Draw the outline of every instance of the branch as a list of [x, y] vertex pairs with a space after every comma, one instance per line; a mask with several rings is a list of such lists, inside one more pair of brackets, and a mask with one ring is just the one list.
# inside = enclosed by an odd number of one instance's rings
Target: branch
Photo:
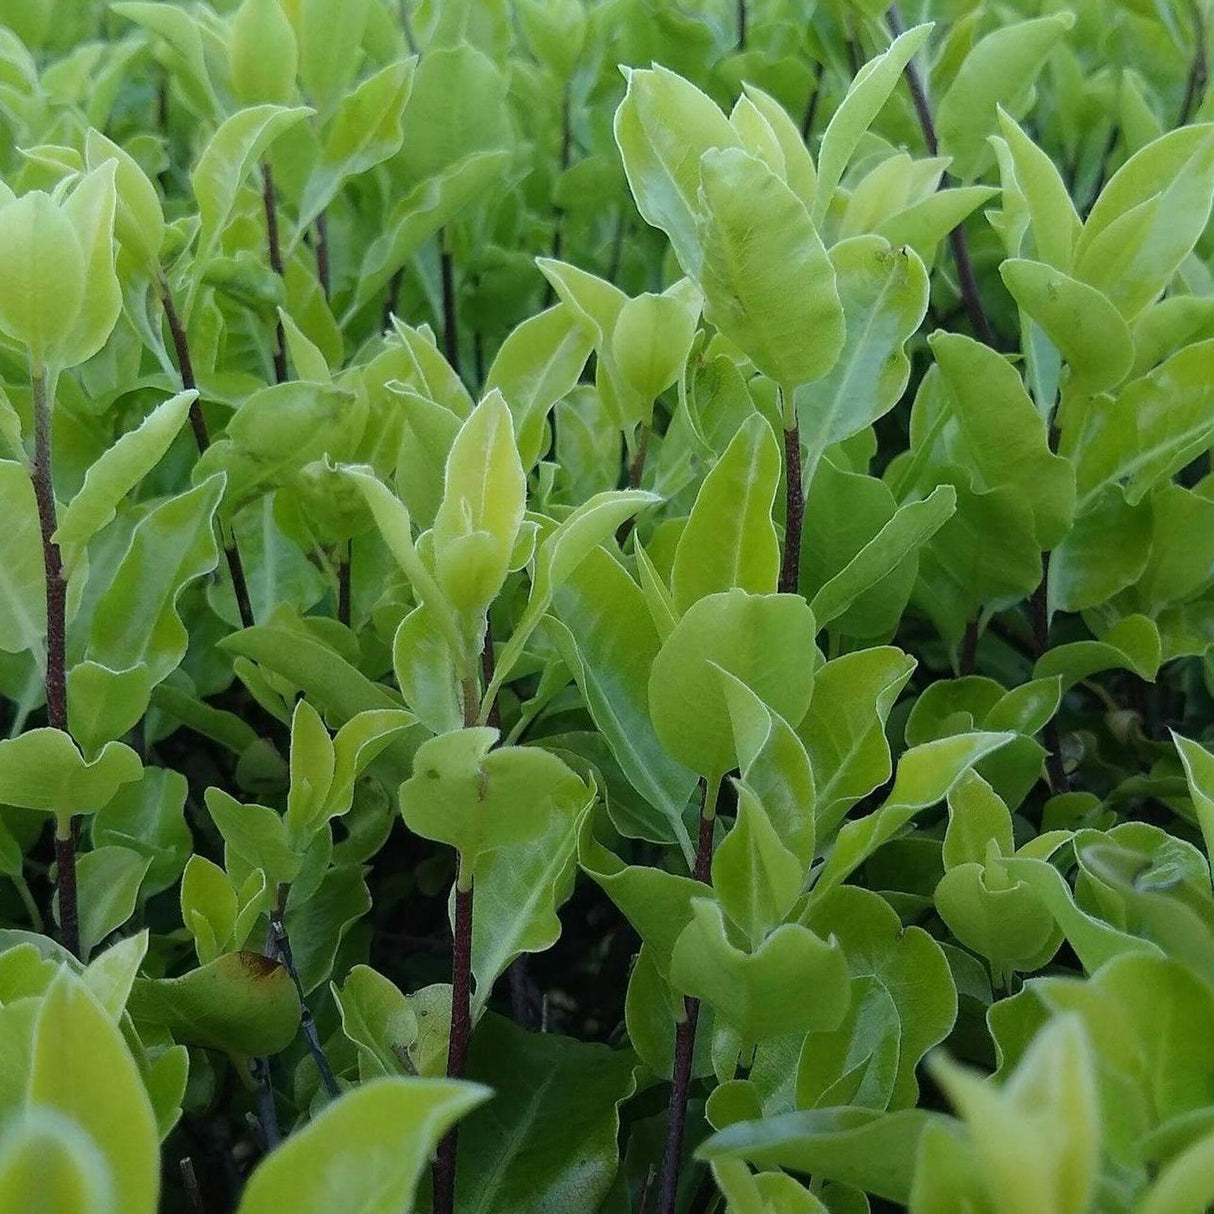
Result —
[[[271, 165], [267, 160], [262, 167], [263, 189], [263, 207], [265, 214], [269, 261], [271, 268], [280, 278], [284, 273], [278, 229], [276, 198]], [[275, 323], [275, 347], [273, 351], [273, 359], [276, 382], [283, 383], [288, 378], [286, 360], [284, 328], [279, 318]]]
[[1198, 103], [1198, 99], [1204, 92], [1208, 82], [1208, 53], [1206, 27], [1200, 0], [1194, 0], [1192, 7], [1194, 27], [1194, 53], [1186, 85], [1186, 89], [1177, 121], [1177, 126], [1183, 126], [1188, 122]]
[[[699, 1006], [698, 999], [684, 997], [684, 1018], [677, 1024], [672, 1073], [672, 1087], [669, 1106], [666, 1144], [661, 1173], [657, 1214], [674, 1214], [678, 1191]], [[712, 787], [705, 781], [697, 843], [696, 859], [693, 875], [696, 880], [709, 884], [711, 875], [712, 842], [715, 819], [715, 806], [719, 783]]]
[[[187, 336], [174, 302], [168, 282], [162, 275], [159, 282], [160, 295], [173, 342], [183, 389], [196, 390], [197, 386]], [[244, 628], [253, 627], [255, 622], [246, 578], [234, 536], [229, 540], [225, 540], [224, 551], [232, 582], [240, 620]], [[190, 407], [189, 416], [199, 454], [204, 454], [210, 445], [209, 433], [199, 399], [195, 398]]]
[[[959, 224], [949, 233], [949, 240], [957, 272], [959, 289], [968, 319], [977, 337], [988, 346], [996, 346], [994, 332], [982, 304], [963, 224]], [[904, 74], [929, 154], [934, 157], [939, 153], [938, 140], [923, 81], [912, 59], [905, 67]], [[897, 4], [892, 4], [888, 11], [887, 22], [895, 37], [900, 36], [905, 30]]]
[[[31, 380], [35, 430], [35, 441], [32, 476], [42, 544], [47, 625], [47, 651], [45, 685], [48, 722], [52, 728], [67, 732], [66, 669], [66, 585], [59, 546], [53, 538], [58, 526], [52, 474], [52, 404], [48, 390], [46, 368], [35, 367]], [[80, 955], [79, 924], [76, 873], [76, 842], [73, 816], [60, 814], [57, 818], [55, 840], [61, 942], [75, 957]]]

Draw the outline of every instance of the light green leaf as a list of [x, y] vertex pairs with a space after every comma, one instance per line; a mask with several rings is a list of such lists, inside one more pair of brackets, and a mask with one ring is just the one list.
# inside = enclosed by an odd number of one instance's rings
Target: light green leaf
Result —
[[167, 500], [143, 517], [133, 532], [130, 545], [94, 609], [86, 658], [117, 672], [146, 662], [153, 684], [160, 682], [177, 666], [186, 652], [189, 636], [176, 608], [179, 596], [191, 582], [216, 568], [218, 553], [213, 521], [224, 489], [224, 477], [216, 474], [189, 491]]
[[307, 228], [330, 203], [347, 180], [366, 172], [391, 157], [400, 148], [403, 137], [402, 116], [412, 88], [415, 60], [407, 59], [389, 65], [360, 83], [357, 88], [342, 99], [328, 128], [323, 146], [305, 185], [297, 222], [301, 231]]
[[704, 595], [736, 588], [759, 594], [775, 592], [780, 566], [780, 547], [771, 513], [780, 480], [782, 465], [780, 449], [767, 421], [757, 413], [742, 424], [722, 456], [704, 480], [676, 548], [671, 579], [674, 606], [680, 614]]
[[950, 485], [939, 486], [925, 499], [900, 506], [889, 521], [856, 555], [849, 564], [815, 593], [810, 605], [819, 627], [823, 627], [848, 610], [855, 600], [895, 570], [906, 558], [915, 554], [947, 520], [956, 509], [956, 494]]
[[999, 272], [1010, 293], [1024, 311], [1041, 326], [1071, 369], [1074, 380], [1086, 391], [1095, 392], [1114, 388], [1129, 371], [1133, 356], [1133, 342], [1128, 326], [1107, 298], [1095, 289], [1044, 263], [1017, 259], [1003, 262]]
[[434, 541], [436, 578], [448, 601], [468, 621], [480, 617], [502, 588], [525, 509], [526, 477], [514, 437], [512, 416], [499, 390], [488, 393], [460, 429], [449, 453], [446, 474], [446, 491], [435, 518]]
[[89, 467], [82, 487], [63, 512], [53, 539], [70, 552], [86, 545], [89, 539], [112, 520], [121, 501], [159, 462], [184, 424], [198, 392], [192, 390], [180, 393], [159, 405], [135, 429], [124, 434]]
[[887, 50], [865, 64], [856, 75], [846, 95], [833, 116], [823, 136], [818, 158], [818, 185], [814, 214], [815, 220], [820, 223], [825, 217], [832, 198], [859, 143], [895, 89], [906, 66], [926, 41], [933, 27], [928, 23], [913, 28], [900, 35]]
[[130, 747], [115, 741], [108, 742], [91, 762], [86, 762], [67, 733], [54, 728], [38, 728], [0, 742], [0, 803], [61, 815], [93, 813], [107, 803], [121, 785], [139, 779], [142, 769], [138, 756]]
[[698, 277], [705, 296], [705, 317], [742, 350], [756, 367], [788, 392], [828, 372], [838, 358], [844, 342], [844, 319], [833, 268], [803, 202], [765, 164], [739, 149], [706, 152], [701, 161], [701, 213], [697, 220], [697, 235], [704, 254]]
[[279, 136], [313, 112], [310, 108], [263, 104], [239, 110], [221, 124], [199, 157], [191, 174], [191, 180], [198, 205], [200, 219], [198, 265], [204, 264], [216, 247], [233, 209], [239, 189], [266, 150]]
[[159, 1183], [158, 1135], [153, 1111], [136, 1064], [117, 1025], [79, 979], [66, 969], [61, 970], [45, 996], [36, 1022], [28, 1095], [32, 1104], [56, 1110], [75, 1123], [94, 1140], [110, 1168], [116, 1207], [125, 1214], [154, 1214], [158, 1207]]
[[480, 854], [514, 843], [523, 843], [542, 835], [552, 815], [587, 806], [593, 794], [572, 770], [553, 753], [531, 747], [508, 746], [492, 749], [498, 735], [495, 729], [482, 727], [466, 729], [432, 738], [419, 747], [414, 760], [414, 775], [400, 787], [401, 811], [407, 826], [417, 834], [454, 847], [461, 855], [461, 871], [471, 880]]
[[490, 1096], [489, 1088], [451, 1080], [389, 1077], [371, 1081], [331, 1103], [302, 1130], [292, 1136], [252, 1173], [240, 1205], [238, 1214], [279, 1214], [287, 1208], [299, 1214], [411, 1214], [422, 1171], [441, 1136], [461, 1117]]
[[514, 329], [502, 344], [486, 376], [484, 387], [486, 393], [498, 389], [510, 408], [523, 469], [530, 470], [542, 454], [545, 441], [545, 422], [551, 407], [576, 385], [594, 344], [594, 334], [576, 310], [562, 302], [554, 307], [528, 319]]
[[1018, 109], [1046, 62], [1049, 52], [1074, 23], [1074, 16], [1066, 11], [1047, 16], [1019, 21], [997, 28], [979, 40], [969, 53], [937, 106], [936, 123], [942, 152], [953, 157], [952, 172], [963, 181], [971, 181], [980, 173], [989, 154], [986, 139], [996, 128], [998, 108]]
[[26, 652], [41, 659], [46, 628], [46, 592], [40, 526], [32, 480], [26, 467], [16, 461], [0, 460], [0, 507], [4, 520], [0, 533], [0, 650], [14, 654]]
[[703, 597], [689, 608], [654, 658], [649, 683], [649, 705], [657, 735], [671, 755], [686, 766], [715, 781], [737, 764], [736, 748], [720, 668], [745, 682], [765, 704], [795, 727], [805, 715], [812, 689], [815, 619], [803, 599], [793, 595], [755, 595], [736, 589]]
[[860, 236], [837, 243], [830, 251], [842, 307], [846, 335], [838, 362], [822, 377], [798, 388], [795, 395], [796, 413], [803, 437], [811, 444], [811, 469], [822, 451], [868, 427], [897, 403], [907, 385], [911, 365], [903, 350], [906, 341], [918, 329], [927, 309], [928, 281], [924, 265], [912, 250], [894, 247], [878, 236]]
[[699, 279], [702, 244], [697, 234], [701, 157], [711, 148], [739, 148], [739, 138], [720, 108], [693, 84], [660, 65], [651, 69], [627, 71], [627, 90], [614, 118], [615, 138], [638, 211], [647, 222], [665, 232], [685, 273]]

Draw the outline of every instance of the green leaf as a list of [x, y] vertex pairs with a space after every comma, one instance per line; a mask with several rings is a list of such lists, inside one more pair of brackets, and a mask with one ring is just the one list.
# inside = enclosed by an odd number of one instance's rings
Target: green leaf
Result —
[[1011, 486], [1032, 508], [1037, 541], [1044, 550], [1054, 547], [1067, 532], [1075, 507], [1074, 475], [1068, 462], [1050, 451], [1045, 425], [1012, 365], [989, 347], [964, 336], [937, 332], [929, 339], [956, 421], [955, 457], [975, 473], [974, 488], [982, 491]]
[[[114, 518], [119, 503], [160, 461], [185, 422], [191, 405], [197, 398], [197, 392], [191, 390], [177, 395], [157, 406], [136, 429], [125, 433], [88, 468], [83, 485], [62, 514], [53, 538], [70, 553], [84, 547], [91, 538]], [[66, 560], [70, 567], [72, 560], [70, 554]]]
[[950, 485], [939, 486], [925, 499], [900, 505], [893, 516], [842, 570], [817, 590], [809, 604], [819, 627], [825, 626], [848, 610], [859, 597], [878, 584], [921, 548], [953, 513], [956, 507], [956, 494]]
[[674, 606], [680, 614], [705, 595], [736, 588], [759, 594], [775, 592], [780, 566], [780, 548], [771, 513], [780, 480], [782, 463], [779, 446], [766, 420], [757, 413], [742, 424], [722, 456], [704, 480], [676, 548], [671, 583]]
[[273, 1054], [285, 1048], [295, 1036], [299, 1025], [299, 1005], [293, 982], [284, 967], [259, 953], [245, 951], [229, 953], [176, 978], [136, 978], [127, 1006], [136, 1023], [164, 1028], [179, 1042], [248, 1056]]
[[[883, 991], [897, 1023], [897, 1049], [884, 1106], [893, 1109], [912, 1107], [918, 1099], [917, 1066], [921, 1059], [951, 1032], [958, 1014], [957, 994], [945, 955], [939, 944], [922, 927], [905, 927], [886, 901], [871, 891], [855, 886], [840, 886], [820, 901], [815, 901], [804, 923], [820, 935], [838, 939], [853, 979], [853, 1002], [858, 988]], [[800, 1094], [806, 1065], [821, 1040], [810, 1035], [802, 1048], [797, 1087]], [[852, 1008], [860, 1020], [855, 1039], [847, 1043], [854, 1054], [874, 1045], [865, 1039], [862, 1009]]]
[[300, 870], [303, 845], [297, 849], [284, 820], [274, 809], [258, 804], [242, 804], [218, 787], [210, 787], [205, 792], [206, 807], [225, 842], [228, 857], [238, 857], [250, 869], [262, 869], [271, 888], [295, 880]]
[[265, 151], [279, 136], [313, 112], [309, 107], [286, 107], [275, 104], [259, 104], [238, 111], [221, 124], [197, 160], [190, 177], [198, 207], [200, 222], [197, 264], [202, 265], [214, 251], [231, 215], [240, 188]]
[[688, 609], [654, 658], [649, 683], [649, 705], [657, 735], [674, 759], [716, 781], [736, 764], [735, 744], [723, 686], [717, 671], [721, 668], [747, 684], [768, 706], [795, 727], [804, 716], [811, 697], [815, 621], [803, 598], [791, 595], [755, 595], [736, 589], [703, 597]]
[[214, 519], [224, 488], [224, 476], [216, 474], [189, 491], [163, 502], [143, 517], [132, 533], [130, 545], [101, 596], [94, 611], [86, 658], [117, 672], [146, 662], [153, 684], [160, 682], [180, 663], [190, 638], [176, 608], [180, 594], [191, 582], [215, 569], [219, 552], [214, 532]]
[[789, 392], [829, 371], [838, 358], [844, 342], [844, 318], [832, 266], [803, 202], [765, 164], [739, 149], [706, 152], [701, 161], [701, 210], [696, 229], [704, 255], [698, 278], [705, 296], [705, 317], [741, 349], [760, 371]]
[[[419, 1179], [433, 1149], [450, 1126], [490, 1095], [488, 1088], [451, 1080], [389, 1077], [369, 1082], [332, 1103], [253, 1172], [239, 1207], [239, 1214], [268, 1214], [288, 1208], [301, 1214], [406, 1214], [413, 1210]], [[360, 1162], [352, 1173], [347, 1166], [354, 1157]]]
[[514, 437], [511, 414], [500, 392], [488, 393], [459, 430], [447, 460], [446, 491], [435, 518], [434, 541], [436, 578], [449, 602], [466, 620], [480, 617], [502, 588], [525, 510], [526, 488], [525, 474]]
[[594, 343], [593, 333], [574, 309], [563, 303], [559, 304], [526, 320], [512, 331], [502, 344], [489, 369], [484, 386], [485, 393], [498, 389], [510, 408], [523, 469], [530, 470], [540, 457], [546, 440], [545, 423], [552, 406], [576, 386]]
[[403, 139], [402, 116], [412, 88], [415, 60], [407, 59], [388, 66], [360, 83], [356, 89], [342, 99], [328, 128], [322, 149], [311, 169], [299, 207], [298, 227], [305, 230], [337, 195], [345, 182], [371, 169], [394, 155], [400, 147]]
[[597, 1214], [618, 1168], [619, 1106], [634, 1092], [637, 1060], [630, 1050], [618, 1050], [553, 1034], [529, 1033], [500, 1017], [487, 1014], [474, 1035], [468, 1065], [469, 1077], [495, 1089], [497, 1096], [460, 1126], [459, 1214], [532, 1214], [544, 1206], [572, 1214]]
[[91, 127], [85, 134], [84, 149], [86, 163], [91, 170], [108, 160], [114, 160], [117, 204], [114, 220], [114, 229], [119, 243], [147, 269], [158, 269], [159, 252], [164, 238], [165, 222], [159, 197], [155, 188], [137, 161], [124, 149]]
[[496, 980], [519, 955], [546, 952], [561, 935], [561, 923], [556, 913], [573, 892], [579, 819], [586, 798], [567, 798], [556, 801], [540, 836], [512, 844], [479, 854], [473, 873], [474, 899], [471, 966], [475, 980], [473, 1011], [474, 1019], [487, 1004]]
[[920, 1141], [928, 1127], [945, 1122], [943, 1115], [918, 1109], [887, 1113], [867, 1109], [843, 1107], [788, 1113], [759, 1121], [739, 1122], [712, 1136], [696, 1154], [711, 1161], [740, 1157], [758, 1165], [786, 1167], [852, 1185], [898, 1204], [908, 1201]]
[[[749, 1044], [781, 1035], [834, 1027], [842, 1019], [851, 995], [845, 956], [835, 941], [826, 942], [799, 923], [784, 923], [769, 934], [752, 954], [741, 951], [728, 940], [720, 905], [708, 899], [692, 899], [692, 919], [675, 941], [669, 977], [673, 988], [705, 1001]], [[799, 993], [807, 988], [816, 992], [813, 1000], [805, 1000]]]
[[799, 731], [811, 761], [817, 785], [817, 815], [821, 832], [834, 829], [854, 804], [885, 782], [892, 773], [892, 761], [884, 726], [891, 709], [917, 665], [914, 659], [894, 647], [875, 647], [832, 659], [817, 670], [811, 706]]
[[452, 47], [433, 47], [422, 57], [415, 72], [412, 91], [404, 111], [404, 134], [397, 164], [403, 183], [412, 184], [440, 176], [472, 154], [508, 146], [511, 142], [506, 103], [508, 80], [497, 64], [473, 45], [465, 44]]
[[362, 43], [367, 31], [371, 6], [369, 0], [353, 0], [337, 8], [323, 0], [302, 0], [296, 7], [296, 30], [299, 46], [299, 76], [304, 93], [323, 113], [327, 113], [345, 93], [364, 58]]
[[1214, 853], [1214, 756], [1198, 743], [1172, 731], [1172, 738], [1183, 765], [1194, 809], [1202, 834], [1208, 856]]
[[1074, 251], [1083, 227], [1062, 176], [1049, 156], [1039, 148], [1007, 113], [1000, 109], [998, 114], [1000, 130], [1007, 145], [1014, 169], [1017, 188], [1023, 193], [1031, 225], [1037, 258], [1060, 271], [1070, 272]]
[[496, 729], [470, 728], [432, 738], [419, 747], [414, 760], [414, 774], [400, 789], [401, 812], [409, 828], [419, 835], [455, 847], [470, 879], [480, 854], [514, 843], [523, 843], [542, 834], [551, 815], [586, 806], [593, 793], [555, 754], [535, 748], [512, 746], [493, 748], [498, 736]]
[[1096, 1187], [1100, 1153], [1098, 1098], [1090, 1045], [1077, 1016], [1060, 1017], [1040, 1033], [1001, 1091], [970, 1072], [941, 1058], [932, 1069], [966, 1120], [976, 1157], [983, 1171], [987, 1193], [1018, 1214], [1051, 1208], [1062, 1214], [1080, 1214], [1088, 1209]]
[[92, 838], [95, 846], [118, 845], [143, 855], [150, 862], [141, 885], [146, 896], [171, 888], [180, 875], [192, 849], [192, 838], [184, 817], [188, 785], [184, 774], [167, 768], [144, 767], [140, 781], [123, 785], [98, 812], [92, 823]]
[[963, 181], [971, 181], [981, 172], [990, 154], [986, 139], [996, 129], [998, 108], [1018, 109], [1043, 67], [1050, 51], [1074, 23], [1074, 16], [1066, 11], [1047, 16], [1014, 22], [998, 28], [980, 39], [969, 53], [937, 106], [936, 123], [942, 152], [952, 157], [952, 172]]
[[117, 1025], [79, 979], [64, 968], [52, 983], [39, 1010], [34, 1032], [28, 1098], [32, 1104], [58, 1111], [91, 1136], [108, 1165], [113, 1183], [115, 1207], [127, 1214], [154, 1214], [158, 1207], [159, 1183], [158, 1135], [153, 1111], [135, 1062]]
[[334, 776], [334, 745], [320, 716], [305, 698], [296, 703], [291, 723], [290, 766], [290, 785], [284, 819], [288, 833], [298, 846], [305, 846], [312, 829], [323, 822], [320, 813], [328, 797]]
[[74, 228], [83, 254], [85, 273], [84, 291], [78, 316], [54, 348], [53, 361], [61, 367], [75, 366], [93, 357], [103, 346], [113, 330], [121, 311], [122, 295], [114, 264], [114, 225], [117, 200], [115, 177], [117, 163], [107, 161], [81, 178], [62, 206], [63, 212]]
[[46, 592], [40, 526], [32, 480], [27, 469], [16, 461], [0, 460], [0, 507], [6, 524], [0, 531], [0, 650], [9, 653], [41, 654], [46, 631]]
[[138, 756], [131, 748], [116, 741], [107, 743], [92, 761], [86, 762], [67, 733], [54, 728], [38, 728], [0, 742], [0, 803], [61, 815], [93, 813], [107, 803], [121, 785], [140, 779], [142, 768]]
[[1071, 369], [1075, 382], [1086, 391], [1095, 392], [1114, 388], [1129, 371], [1133, 355], [1133, 342], [1128, 326], [1107, 298], [1095, 289], [1042, 262], [1009, 259], [1000, 265], [1000, 274], [1010, 293], [1024, 311], [1041, 326]]
[[682, 817], [696, 783], [695, 773], [667, 753], [659, 739], [649, 712], [648, 692], [650, 669], [661, 643], [640, 588], [606, 550], [599, 548], [590, 552], [554, 595], [554, 608], [563, 627], [556, 638], [586, 703], [588, 712], [630, 784], [653, 810], [651, 821], [626, 828], [658, 842], [680, 842], [686, 856], [694, 854]]
[[61, 1211], [87, 1211], [91, 1214], [115, 1214], [114, 1181], [111, 1168], [96, 1141], [72, 1119], [46, 1108], [27, 1108], [0, 1141], [0, 1211], [9, 1214], [57, 1214]]
[[944, 799], [970, 768], [987, 755], [1012, 741], [1016, 735], [1008, 732], [972, 731], [914, 746], [904, 752], [899, 761], [892, 790], [881, 807], [866, 817], [847, 823], [840, 831], [814, 888], [813, 897], [819, 899], [838, 885], [881, 846], [903, 831], [918, 812]]
[[278, 0], [243, 0], [233, 16], [229, 46], [229, 58], [233, 90], [242, 105], [288, 102], [295, 90], [298, 56], [294, 31]]
[[33, 191], [0, 204], [0, 330], [17, 342], [26, 346], [35, 367], [45, 365], [79, 320], [85, 300], [87, 273], [86, 254], [75, 226], [61, 207], [42, 191]]
[[1116, 397], [1095, 396], [1082, 417], [1073, 442], [1079, 513], [1091, 506], [1107, 485], [1123, 484], [1128, 505], [1137, 505], [1157, 482], [1169, 477], [1207, 447], [1214, 432], [1214, 339], [1186, 346], [1149, 373], [1124, 385]]
[[409, 1060], [408, 1051], [418, 1036], [418, 1018], [411, 1003], [392, 982], [367, 965], [355, 965], [340, 988], [332, 983], [332, 991], [340, 1012], [343, 1032], [358, 1047], [360, 1076], [364, 1079], [408, 1073]]
[[77, 861], [77, 878], [80, 909], [79, 924], [81, 954], [86, 960], [94, 947], [130, 919], [135, 910], [142, 881], [150, 865], [150, 859], [139, 852], [122, 846], [96, 846]]
[[903, 346], [924, 319], [928, 300], [928, 276], [923, 264], [912, 249], [895, 248], [879, 236], [858, 236], [835, 244], [829, 253], [843, 310], [845, 337], [840, 358], [824, 376], [798, 388], [795, 397], [797, 420], [812, 452], [819, 453], [865, 429], [895, 405], [907, 386], [910, 368]]
[[783, 921], [801, 892], [803, 878], [802, 863], [781, 841], [754, 789], [739, 781], [737, 785], [738, 807], [735, 824], [715, 851], [712, 862], [712, 885], [724, 911], [748, 938], [752, 949], [757, 948], [770, 931]]
[[856, 75], [846, 95], [833, 116], [823, 135], [818, 158], [818, 186], [814, 215], [816, 222], [822, 221], [848, 164], [861, 140], [895, 89], [906, 66], [926, 41], [933, 27], [928, 23], [911, 28], [899, 36], [888, 49], [865, 64]]
[[667, 234], [683, 271], [698, 280], [702, 250], [697, 232], [701, 157], [711, 148], [738, 148], [738, 136], [719, 107], [693, 84], [660, 65], [651, 69], [626, 71], [626, 93], [615, 114], [614, 132], [627, 179], [641, 217]]
[[1204, 123], [1173, 130], [1139, 150], [1114, 174], [1095, 203], [1076, 246], [1075, 276], [1104, 292], [1130, 321], [1158, 296], [1196, 244], [1207, 223], [1214, 198], [1214, 124]]

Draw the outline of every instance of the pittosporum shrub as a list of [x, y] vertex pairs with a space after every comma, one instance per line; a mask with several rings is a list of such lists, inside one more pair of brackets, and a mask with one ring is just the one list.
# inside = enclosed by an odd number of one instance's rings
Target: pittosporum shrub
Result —
[[0, 1214], [713, 1214], [1197, 1214], [1214, 1202], [1214, 475], [1214, 101], [1207, 92], [1207, 1], [921, 4], [913, 14], [854, 0], [243, 0], [238, 4], [2, 0], [0, 23]]

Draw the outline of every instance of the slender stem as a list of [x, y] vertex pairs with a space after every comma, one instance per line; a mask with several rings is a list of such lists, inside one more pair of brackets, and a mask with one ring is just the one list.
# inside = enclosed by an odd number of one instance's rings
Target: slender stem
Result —
[[190, 1206], [191, 1214], [205, 1214], [205, 1204], [197, 1177], [192, 1158], [187, 1156], [180, 1159], [179, 1164], [182, 1180]]
[[[269, 263], [273, 272], [282, 277], [284, 272], [278, 228], [276, 196], [271, 165], [267, 160], [262, 166], [263, 192], [263, 207], [265, 215]], [[275, 344], [273, 352], [273, 360], [276, 382], [283, 383], [288, 377], [287, 372], [284, 330], [280, 318], [275, 323]]]
[[[470, 1006], [473, 891], [471, 874], [464, 871], [464, 863], [461, 858], [455, 893], [455, 906], [451, 1024], [446, 1074], [448, 1078], [459, 1078], [463, 1076], [471, 1035], [471, 1013]], [[433, 1169], [433, 1214], [453, 1214], [458, 1140], [458, 1127], [454, 1125], [440, 1143]]]
[[284, 920], [284, 910], [289, 887], [280, 884], [274, 907], [270, 914], [270, 947], [267, 951], [285, 967], [295, 986], [301, 1009], [301, 1027], [329, 1098], [336, 1098], [341, 1092], [319, 1036], [293, 957], [289, 937]]
[[393, 275], [389, 283], [381, 317], [381, 329], [388, 330], [391, 326], [392, 316], [397, 307], [404, 273], [403, 265]]
[[783, 558], [778, 589], [782, 593], [796, 593], [799, 585], [799, 564], [804, 515], [804, 488], [802, 482], [802, 461], [800, 443], [799, 427], [794, 419], [793, 425], [783, 431], [785, 451], [786, 473], [786, 519]]
[[55, 839], [55, 850], [57, 874], [57, 886], [61, 941], [64, 947], [75, 956], [80, 957], [79, 921], [76, 864], [76, 847], [74, 821], [71, 816], [58, 818]]
[[[168, 282], [162, 274], [159, 283], [159, 291], [174, 347], [183, 388], [196, 391], [197, 385], [187, 335], [174, 302]], [[253, 627], [255, 622], [247, 583], [235, 537], [225, 541], [224, 550], [241, 623], [244, 628]], [[195, 398], [190, 407], [189, 416], [197, 448], [201, 456], [210, 446], [209, 433], [199, 398]]]
[[315, 256], [317, 277], [325, 298], [327, 302], [331, 294], [331, 279], [329, 255], [329, 245], [326, 213], [322, 210], [315, 220]]
[[959, 674], [964, 677], [974, 674], [976, 670], [977, 647], [979, 638], [979, 621], [976, 615], [967, 624], [963, 637], [959, 659]]
[[[657, 1214], [674, 1214], [678, 1191], [699, 1008], [698, 999], [684, 997], [684, 1017], [676, 1027], [671, 1093], [668, 1114], [667, 1136], [661, 1173]], [[710, 880], [715, 809], [720, 779], [705, 780], [693, 877], [707, 884]]]
[[1207, 86], [1209, 70], [1206, 26], [1202, 9], [1202, 0], [1194, 0], [1191, 6], [1194, 25], [1194, 53], [1186, 84], [1186, 88], [1176, 126], [1184, 126], [1189, 120]]
[[[639, 489], [642, 482], [651, 427], [642, 423], [637, 447], [629, 467], [628, 488]], [[616, 533], [616, 541], [622, 548], [636, 524], [636, 515], [631, 515], [621, 524]]]
[[30, 889], [23, 872], [19, 871], [11, 876], [21, 901], [35, 932], [42, 934], [45, 926], [42, 913]]
[[346, 540], [337, 568], [338, 592], [337, 614], [339, 622], [349, 627], [351, 623], [351, 542]]
[[[963, 225], [959, 224], [948, 235], [957, 272], [959, 289], [968, 319], [976, 335], [986, 344], [992, 346], [996, 344], [993, 330], [982, 303]], [[938, 154], [939, 146], [930, 106], [922, 78], [912, 59], [905, 67], [904, 74], [929, 154], [934, 157]], [[892, 33], [897, 37], [905, 30], [897, 3], [888, 9], [887, 20]], [[948, 175], [942, 175], [942, 185]]]
[[[1049, 650], [1048, 582], [1049, 574], [1049, 553], [1042, 553], [1042, 578], [1030, 601], [1030, 612], [1032, 619], [1035, 649], [1039, 658]], [[1056, 715], [1047, 722], [1043, 732], [1046, 749], [1046, 770], [1051, 790], [1055, 795], [1069, 790], [1069, 779], [1066, 772], [1062, 751], [1061, 732]]]
[[747, 0], [737, 0], [737, 46], [739, 50], [745, 50], [747, 43], [748, 24], [747, 17]]
[[[47, 651], [45, 685], [48, 722], [51, 727], [66, 732], [68, 728], [66, 690], [66, 583], [59, 546], [52, 537], [57, 529], [57, 512], [54, 494], [52, 466], [52, 408], [45, 366], [34, 367], [31, 379], [35, 428], [35, 442], [32, 476], [42, 542], [47, 625]], [[76, 844], [72, 815], [57, 817], [55, 844], [61, 942], [74, 956], [80, 954], [76, 876]]]
[[[560, 170], [562, 174], [570, 165], [572, 145], [571, 96], [570, 84], [567, 80], [563, 87], [561, 105], [561, 137], [559, 159]], [[563, 248], [563, 224], [564, 210], [560, 205], [553, 207], [553, 234], [551, 248], [551, 257], [555, 260], [561, 260]], [[547, 282], [543, 306], [548, 307], [556, 296], [552, 284]]]
[[815, 70], [815, 79], [811, 94], [807, 100], [806, 109], [802, 120], [801, 133], [803, 139], [808, 145], [821, 96], [825, 70], [825, 61], [817, 63]]
[[460, 373], [458, 319], [454, 275], [453, 257], [447, 245], [446, 233], [444, 229], [440, 234], [440, 258], [444, 331], [444, 349], [447, 360], [458, 375]]
[[268, 1153], [281, 1143], [281, 1136], [274, 1097], [269, 1059], [265, 1057], [257, 1057], [250, 1061], [250, 1070], [256, 1082], [256, 1095], [257, 1117], [261, 1127], [265, 1148]]

